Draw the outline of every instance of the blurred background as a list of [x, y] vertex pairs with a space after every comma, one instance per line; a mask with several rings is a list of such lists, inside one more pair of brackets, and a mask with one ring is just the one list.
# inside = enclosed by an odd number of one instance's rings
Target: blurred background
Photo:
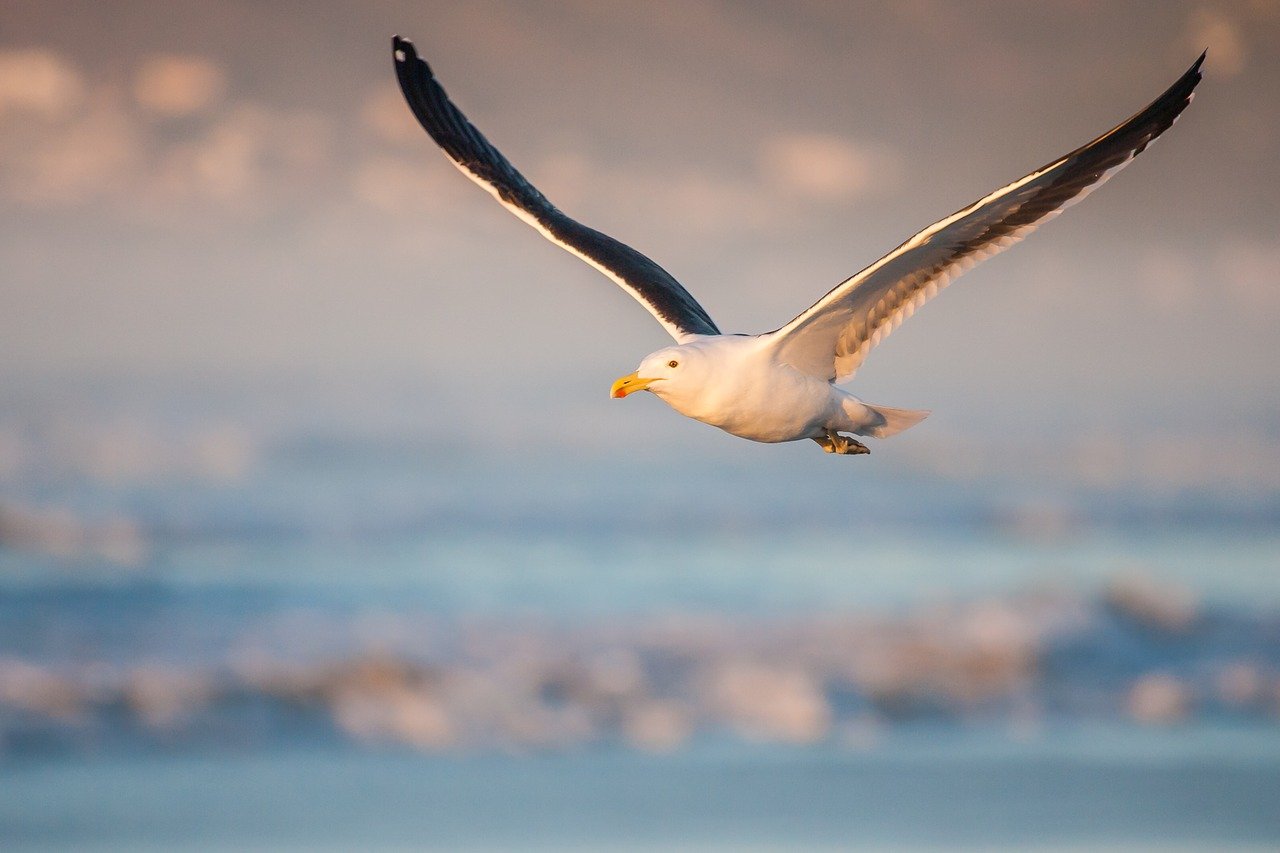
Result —
[[[0, 19], [0, 846], [643, 847], [1256, 846], [1280, 842], [1280, 208], [1280, 2], [823, 3], [402, 2], [9, 2]], [[464, 111], [560, 208], [652, 255], [690, 288], [726, 331], [769, 331], [925, 225], [1097, 135], [1155, 98], [1207, 45], [1206, 77], [1183, 120], [1118, 178], [1020, 247], [972, 271], [874, 352], [852, 389], [875, 403], [934, 410], [926, 423], [859, 458], [830, 458], [810, 443], [758, 446], [678, 417], [652, 397], [610, 402], [608, 384], [666, 341], [660, 326], [611, 283], [523, 226], [457, 173], [412, 121], [393, 80], [389, 38], [411, 37]]]

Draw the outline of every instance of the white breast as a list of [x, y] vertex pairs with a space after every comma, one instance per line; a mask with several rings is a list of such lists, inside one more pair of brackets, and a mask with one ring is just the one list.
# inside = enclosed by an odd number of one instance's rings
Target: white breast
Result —
[[838, 403], [828, 382], [802, 373], [775, 361], [755, 337], [724, 336], [706, 339], [695, 344], [702, 355], [698, 386], [678, 389], [678, 394], [655, 386], [654, 391], [680, 413], [744, 438], [764, 442], [789, 441], [817, 434]]

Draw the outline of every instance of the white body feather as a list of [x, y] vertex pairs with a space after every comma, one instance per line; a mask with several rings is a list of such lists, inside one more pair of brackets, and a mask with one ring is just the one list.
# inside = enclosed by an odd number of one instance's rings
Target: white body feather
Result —
[[664, 348], [644, 358], [636, 373], [656, 380], [647, 388], [683, 415], [750, 440], [772, 443], [822, 437], [833, 430], [884, 438], [922, 420], [928, 412], [886, 409], [868, 405], [824, 379], [799, 371], [778, 359], [765, 338], [755, 336], [706, 336], [678, 346]]

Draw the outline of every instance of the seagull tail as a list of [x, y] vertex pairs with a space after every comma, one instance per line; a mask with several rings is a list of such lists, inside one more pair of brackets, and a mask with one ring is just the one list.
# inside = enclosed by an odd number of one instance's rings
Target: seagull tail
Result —
[[861, 403], [870, 416], [862, 427], [857, 430], [857, 434], [880, 438], [888, 438], [921, 422], [930, 414], [930, 410], [912, 410]]

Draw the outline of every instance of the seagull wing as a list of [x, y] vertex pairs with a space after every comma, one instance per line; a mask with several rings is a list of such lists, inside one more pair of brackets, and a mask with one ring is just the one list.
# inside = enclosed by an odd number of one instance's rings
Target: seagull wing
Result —
[[605, 274], [646, 307], [678, 343], [696, 336], [721, 334], [707, 312], [668, 272], [640, 252], [565, 215], [553, 205], [509, 163], [467, 119], [449, 99], [426, 62], [419, 58], [412, 42], [394, 36], [393, 52], [399, 84], [417, 120], [460, 170], [495, 197], [507, 209], [540, 232], [547, 239], [574, 254]]
[[1183, 76], [1150, 105], [1104, 135], [923, 230], [884, 257], [831, 290], [822, 299], [786, 325], [764, 337], [777, 359], [809, 374], [840, 382], [852, 377], [869, 351], [944, 287], [980, 261], [1007, 249], [1109, 178], [1170, 127], [1191, 100], [1200, 75], [1203, 53]]

